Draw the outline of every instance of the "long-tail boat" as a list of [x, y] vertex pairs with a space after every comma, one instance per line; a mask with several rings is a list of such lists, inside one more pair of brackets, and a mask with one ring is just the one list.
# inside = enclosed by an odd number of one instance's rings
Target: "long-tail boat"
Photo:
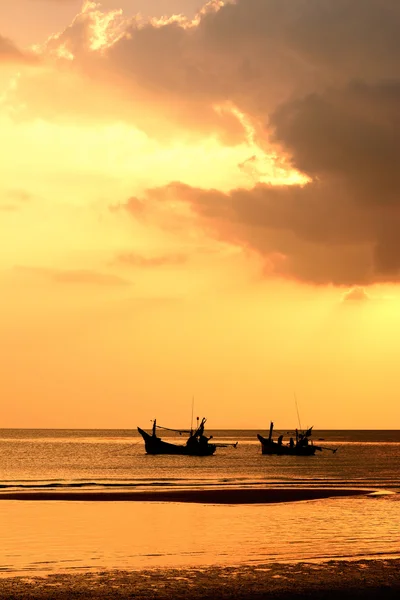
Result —
[[211, 456], [216, 451], [217, 445], [208, 441], [213, 437], [208, 437], [204, 435], [204, 425], [207, 419], [203, 418], [195, 431], [177, 430], [159, 426], [160, 429], [177, 432], [181, 434], [184, 433], [189, 435], [186, 444], [176, 444], [164, 441], [156, 435], [156, 418], [153, 422], [152, 433], [151, 435], [139, 427], [137, 428], [144, 440], [146, 453], [154, 455], [162, 454], [167, 455]]
[[[326, 448], [320, 446], [314, 445], [311, 439], [312, 431], [312, 427], [300, 433], [296, 428], [295, 439], [291, 436], [289, 443], [283, 445], [283, 435], [280, 435], [276, 441], [272, 440], [273, 428], [273, 422], [270, 423], [269, 437], [267, 438], [259, 434], [256, 435], [261, 443], [262, 450], [262, 454], [275, 455], [284, 455], [307, 456], [315, 455], [316, 451], [321, 451]], [[333, 452], [337, 451], [326, 447]]]

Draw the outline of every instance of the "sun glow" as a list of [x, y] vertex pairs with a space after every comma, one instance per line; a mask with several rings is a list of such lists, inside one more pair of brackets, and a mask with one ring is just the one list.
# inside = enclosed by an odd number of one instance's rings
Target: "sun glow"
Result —
[[[3, 302], [0, 317], [4, 371], [3, 396], [10, 399], [10, 412], [3, 426], [18, 426], [18, 415], [36, 406], [32, 426], [51, 426], [54, 396], [63, 408], [65, 426], [74, 421], [74, 411], [84, 402], [86, 415], [94, 414], [92, 426], [121, 426], [112, 416], [118, 413], [132, 423], [134, 412], [146, 420], [161, 408], [166, 396], [180, 409], [194, 391], [217, 427], [254, 427], [263, 418], [291, 424], [293, 388], [304, 401], [304, 414], [320, 427], [398, 427], [396, 358], [400, 324], [397, 287], [400, 275], [397, 149], [398, 125], [398, 59], [389, 34], [368, 45], [350, 18], [344, 32], [335, 6], [328, 14], [313, 2], [301, 16], [290, 3], [236, 2], [209, 1], [202, 7], [176, 2], [164, 16], [157, 2], [76, 2], [53, 2], [44, 10], [40, 3], [20, 0], [26, 11], [27, 26], [13, 3], [4, 3], [5, 24], [14, 23], [11, 32], [0, 31], [0, 126], [1, 134], [0, 223], [0, 291]], [[327, 42], [340, 31], [345, 61], [342, 68]], [[369, 9], [356, 19], [361, 31], [373, 31]], [[146, 398], [146, 405], [129, 406], [128, 397]], [[36, 374], [48, 370], [51, 382]]]

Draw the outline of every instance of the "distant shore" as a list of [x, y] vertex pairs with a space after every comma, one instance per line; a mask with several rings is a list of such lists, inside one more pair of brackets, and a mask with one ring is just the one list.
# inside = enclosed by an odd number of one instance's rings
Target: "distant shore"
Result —
[[0, 577], [0, 600], [96, 600], [105, 599], [186, 600], [248, 600], [293, 600], [311, 599], [372, 600], [376, 598], [383, 600], [393, 600], [400, 595], [400, 559], [330, 561], [322, 563], [272, 564], [252, 566], [185, 569], [165, 569], [134, 571], [108, 571], [67, 574], [58, 573], [43, 577], [4, 577]]
[[35, 501], [57, 500], [62, 501], [120, 501], [161, 502], [184, 502], [208, 504], [257, 504], [289, 502], [311, 500], [342, 496], [364, 495], [371, 492], [370, 490], [349, 488], [324, 488], [239, 488], [167, 490], [136, 491], [128, 490], [89, 490], [85, 489], [75, 490], [24, 490], [0, 492], [0, 500]]

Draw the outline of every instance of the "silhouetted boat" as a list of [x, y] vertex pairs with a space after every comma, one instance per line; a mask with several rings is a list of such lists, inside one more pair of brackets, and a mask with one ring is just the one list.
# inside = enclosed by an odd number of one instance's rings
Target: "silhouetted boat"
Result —
[[[272, 440], [273, 424], [271, 421], [268, 439], [257, 433], [257, 435], [262, 447], [262, 454], [275, 455], [284, 455], [307, 456], [314, 455], [316, 451], [321, 451], [325, 449], [320, 446], [314, 445], [310, 438], [312, 434], [312, 427], [303, 432], [299, 432], [296, 428], [295, 439], [291, 436], [289, 443], [283, 445], [283, 435], [279, 436], [277, 441]], [[325, 448], [336, 453], [336, 449]]]
[[180, 430], [170, 429], [165, 427], [159, 426], [162, 430], [175, 431], [181, 434], [185, 433], [189, 435], [185, 445], [166, 442], [157, 436], [156, 431], [156, 418], [153, 422], [152, 434], [151, 435], [139, 427], [137, 428], [144, 440], [146, 453], [154, 455], [162, 454], [167, 455], [211, 456], [216, 451], [217, 445], [208, 441], [213, 437], [207, 438], [204, 434], [204, 425], [206, 420], [204, 417], [195, 431]]

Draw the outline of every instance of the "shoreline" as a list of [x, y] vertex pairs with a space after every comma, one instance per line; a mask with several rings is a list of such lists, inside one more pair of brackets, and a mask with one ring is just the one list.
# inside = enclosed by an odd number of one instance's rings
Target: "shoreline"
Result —
[[283, 563], [268, 563], [257, 565], [172, 569], [149, 569], [136, 571], [108, 570], [67, 574], [56, 573], [46, 576], [4, 576], [0, 577], [0, 600], [63, 600], [112, 598], [121, 599], [141, 598], [148, 600], [185, 600], [189, 597], [193, 600], [258, 600], [265, 599], [280, 600], [299, 599], [332, 600], [339, 597], [343, 600], [351, 599], [370, 600], [377, 598], [389, 600], [399, 597], [400, 589], [400, 558], [372, 559], [354, 560], [330, 560], [325, 562]]
[[249, 488], [233, 488], [229, 489], [203, 489], [135, 491], [109, 490], [97, 491], [88, 490], [70, 491], [44, 490], [14, 491], [0, 492], [0, 500], [27, 501], [94, 501], [165, 502], [183, 502], [207, 504], [265, 504], [272, 503], [293, 502], [360, 495], [367, 495], [377, 491], [363, 488]]

